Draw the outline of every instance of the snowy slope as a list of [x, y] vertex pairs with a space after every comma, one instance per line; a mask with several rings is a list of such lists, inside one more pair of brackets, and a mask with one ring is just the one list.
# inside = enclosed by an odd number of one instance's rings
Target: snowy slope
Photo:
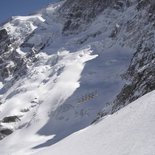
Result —
[[[1, 66], [8, 70], [8, 77], [0, 78], [1, 82], [1, 86], [0, 93], [1, 97], [0, 114], [0, 140], [0, 154], [6, 155], [10, 154], [19, 155], [30, 154], [42, 151], [53, 152], [53, 154], [63, 154], [58, 150], [59, 146], [65, 153], [65, 147], [72, 146], [65, 154], [69, 155], [72, 152], [82, 151], [81, 154], [99, 154], [108, 150], [112, 145], [116, 154], [118, 150], [116, 150], [121, 143], [120, 152], [124, 154], [129, 154], [129, 149], [140, 148], [140, 140], [137, 136], [138, 125], [147, 128], [150, 124], [142, 126], [142, 122], [141, 118], [147, 119], [153, 119], [153, 111], [148, 115], [141, 116], [144, 111], [144, 107], [149, 109], [153, 102], [147, 107], [148, 103], [147, 98], [143, 106], [139, 104], [142, 99], [122, 110], [117, 114], [108, 117], [96, 125], [89, 126], [95, 120], [99, 113], [108, 114], [111, 110], [111, 105], [124, 86], [125, 85], [131, 83], [122, 79], [123, 75], [129, 66], [133, 53], [136, 52], [143, 37], [141, 37], [141, 25], [144, 25], [142, 32], [147, 33], [149, 28], [151, 35], [152, 29], [151, 25], [146, 25], [147, 20], [142, 18], [148, 11], [137, 12], [134, 0], [129, 7], [112, 9], [107, 7], [95, 18], [89, 24], [81, 23], [82, 30], [76, 29], [76, 33], [72, 32], [65, 36], [62, 32], [67, 19], [62, 16], [58, 10], [63, 4], [63, 2], [49, 6], [43, 9], [36, 14], [31, 16], [21, 17], [13, 17], [11, 21], [5, 24], [2, 28], [6, 30], [10, 39], [8, 51], [1, 57], [9, 63], [5, 66], [3, 63]], [[138, 134], [140, 133], [141, 138], [148, 135], [141, 130]], [[126, 144], [121, 142], [125, 137], [130, 139]], [[138, 143], [132, 148], [133, 142], [131, 138], [135, 139]], [[126, 136], [132, 132], [137, 132], [131, 137]], [[87, 149], [85, 150], [78, 148], [83, 145]], [[137, 124], [134, 126], [133, 120], [137, 120]], [[97, 143], [93, 146], [94, 141], [100, 141]], [[126, 152], [123, 151], [129, 144]], [[23, 62], [17, 63], [19, 59]], [[120, 143], [114, 142], [118, 139]], [[88, 139], [83, 141], [80, 139]], [[44, 150], [47, 146], [48, 150]], [[94, 152], [100, 150], [102, 152]], [[104, 139], [101, 139], [101, 134]], [[90, 146], [93, 150], [89, 149]], [[132, 27], [133, 23], [135, 27]], [[139, 118], [139, 112], [141, 117]]]
[[[25, 17], [14, 17], [13, 20], [3, 26], [16, 43], [17, 48], [12, 50], [16, 52], [24, 59], [24, 63], [26, 74], [16, 80], [12, 74], [11, 78], [4, 79], [4, 86], [1, 90], [1, 100], [3, 104], [0, 107], [0, 116], [2, 128], [8, 128], [13, 131], [31, 126], [36, 127], [35, 132], [40, 135], [57, 135], [51, 141], [41, 145], [52, 145], [65, 137], [91, 124], [92, 122], [108, 103], [112, 102], [125, 83], [120, 76], [127, 70], [133, 51], [128, 47], [122, 47], [111, 39], [106, 43], [103, 36], [93, 37], [94, 34], [98, 35], [98, 31], [107, 27], [105, 21], [101, 21], [103, 14], [93, 22], [87, 31], [79, 33], [80, 34], [66, 36], [62, 35], [63, 22], [58, 15], [57, 10], [64, 3], [59, 3], [57, 4], [51, 5], [34, 15]], [[12, 116], [19, 121], [7, 122], [5, 120]], [[107, 35], [111, 33], [111, 27], [109, 27], [108, 34], [103, 35]], [[86, 43], [79, 43], [86, 39], [85, 38], [87, 36]], [[37, 122], [38, 125], [33, 125], [33, 122]], [[114, 20], [111, 24], [112, 26], [115, 22]]]
[[60, 142], [54, 145], [47, 148], [43, 148], [42, 150], [34, 150], [35, 153], [31, 153], [34, 155], [44, 155], [42, 154], [51, 155], [63, 155], [61, 154], [68, 155], [103, 155], [101, 154], [110, 155], [154, 155], [155, 151], [155, 123], [154, 125], [155, 119], [155, 93], [154, 91], [142, 97], [116, 113], [112, 115], [107, 116], [101, 120], [97, 123], [83, 130], [77, 132], [66, 138]]
[[[155, 149], [155, 124], [154, 126], [155, 119], [155, 93], [154, 91], [142, 97], [116, 113], [112, 115], [109, 115], [102, 119], [98, 122], [88, 127], [73, 134], [52, 146], [40, 148], [41, 149], [32, 149], [32, 146], [38, 144], [46, 139], [45, 137], [40, 137], [32, 135], [28, 135], [28, 131], [24, 130], [22, 134], [18, 132], [10, 137], [6, 138], [2, 143], [1, 141], [1, 146], [3, 146], [1, 150], [1, 154], [6, 154], [8, 153], [12, 155], [44, 155], [42, 154], [51, 155], [63, 155], [61, 154], [68, 155], [94, 155], [99, 154], [114, 155], [112, 154], [119, 155], [154, 155]], [[16, 142], [16, 139], [20, 139], [22, 135], [22, 139], [20, 143]]]

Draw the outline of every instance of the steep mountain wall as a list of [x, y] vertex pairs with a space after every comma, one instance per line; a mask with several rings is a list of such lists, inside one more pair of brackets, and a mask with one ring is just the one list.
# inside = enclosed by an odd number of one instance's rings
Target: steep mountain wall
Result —
[[78, 0], [75, 1], [71, 0], [67, 0], [64, 4], [60, 9], [59, 11], [63, 17], [64, 17], [68, 20], [66, 20], [63, 28], [63, 33], [66, 34], [76, 33], [85, 29], [87, 29], [83, 26], [91, 23], [94, 19], [98, 15], [103, 11], [108, 8], [114, 9], [113, 8], [117, 9], [121, 9], [127, 5], [131, 4], [129, 2], [129, 1], [111, 0], [86, 0], [88, 1]]
[[[113, 111], [114, 112], [121, 108], [143, 95], [155, 89], [155, 66], [155, 36], [154, 32], [155, 28], [155, 21], [154, 23], [155, 15], [155, 5], [154, 1], [147, 1], [143, 0], [145, 1], [139, 1], [137, 4], [136, 8], [141, 16], [137, 22], [138, 23], [139, 21], [139, 27], [134, 20], [131, 22], [134, 29], [135, 27], [135, 30], [138, 26], [137, 32], [138, 31], [140, 35], [137, 39], [135, 43], [139, 42], [137, 48], [136, 46], [136, 51], [132, 59], [129, 67], [127, 71], [124, 75], [124, 78], [129, 81], [129, 83], [125, 85], [120, 93], [114, 102]], [[131, 37], [134, 37], [134, 33], [133, 36]], [[140, 22], [143, 21], [143, 23]]]

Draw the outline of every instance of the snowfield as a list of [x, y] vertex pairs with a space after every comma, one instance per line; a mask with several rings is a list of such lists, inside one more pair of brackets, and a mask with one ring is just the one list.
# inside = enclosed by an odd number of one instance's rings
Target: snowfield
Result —
[[74, 155], [103, 155], [101, 154], [110, 155], [154, 155], [155, 151], [155, 123], [154, 125], [155, 119], [155, 91], [154, 91], [142, 97], [116, 113], [112, 115], [107, 116], [101, 120], [97, 123], [87, 128], [77, 132], [66, 138], [60, 142], [52, 146], [35, 151], [35, 149], [33, 155], [44, 155], [42, 154], [51, 155]]
[[[21, 66], [20, 71], [25, 73], [20, 75], [16, 78], [12, 75], [0, 82], [0, 131], [13, 132], [0, 141], [0, 155], [98, 155], [155, 155], [155, 95], [154, 91], [142, 97], [116, 113], [107, 116], [111, 111], [112, 104], [116, 97], [122, 89], [124, 85], [130, 82], [123, 79], [122, 78], [129, 66], [133, 53], [137, 50], [133, 49], [139, 44], [132, 44], [137, 40], [138, 30], [135, 32], [130, 32], [130, 27], [126, 28], [129, 19], [135, 21], [134, 16], [134, 6], [127, 9], [125, 14], [119, 11], [107, 9], [102, 13], [89, 25], [82, 25], [86, 30], [76, 34], [67, 35], [63, 35], [62, 32], [64, 22], [57, 12], [63, 3], [62, 2], [48, 6], [35, 15], [23, 17], [13, 17], [11, 21], [5, 24], [2, 28], [6, 29], [11, 40], [16, 40], [9, 47], [11, 52], [17, 52], [19, 57], [22, 59], [25, 66]], [[16, 63], [16, 60], [8, 60], [8, 66], [13, 68]], [[96, 119], [100, 113], [105, 113], [105, 117], [92, 124]], [[137, 34], [135, 38], [132, 38], [132, 33]]]
[[103, 118], [96, 123], [84, 129], [77, 132], [62, 140], [54, 145], [37, 149], [31, 148], [28, 147], [38, 144], [46, 139], [46, 137], [40, 137], [36, 135], [31, 135], [32, 131], [28, 129], [23, 130], [21, 134], [19, 131], [0, 142], [1, 147], [1, 154], [22, 155], [44, 155], [42, 154], [51, 155], [63, 155], [61, 154], [68, 155], [87, 155], [85, 154], [94, 155], [99, 154], [114, 155], [112, 154], [119, 155], [154, 155], [155, 149], [155, 124], [154, 126], [155, 118], [155, 111], [154, 113], [155, 105], [155, 93], [154, 91], [142, 97], [116, 113], [112, 115], [109, 115]]

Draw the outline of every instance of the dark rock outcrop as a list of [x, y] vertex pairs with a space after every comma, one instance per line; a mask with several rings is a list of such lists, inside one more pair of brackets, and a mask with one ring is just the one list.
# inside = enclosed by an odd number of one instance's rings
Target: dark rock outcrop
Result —
[[20, 118], [17, 116], [7, 116], [9, 117], [4, 117], [2, 121], [4, 123], [8, 123], [20, 121]]
[[4, 128], [1, 129], [1, 126], [0, 128], [0, 140], [13, 133], [13, 130], [12, 129]]
[[[114, 6], [115, 3], [116, 5], [116, 0], [90, 0], [86, 1], [80, 0], [72, 1], [74, 0], [69, 0], [64, 3], [64, 4], [60, 9], [59, 11], [62, 16], [66, 19], [63, 30], [63, 33], [66, 34], [75, 33], [79, 31], [79, 30], [83, 30], [83, 25], [87, 25], [98, 15], [104, 10], [109, 7]], [[124, 5], [122, 4], [121, 4], [122, 6]]]
[[11, 43], [9, 36], [6, 30], [5, 29], [1, 29], [0, 32], [0, 52], [1, 54], [8, 50], [9, 48], [9, 46]]
[[17, 74], [16, 73], [22, 66], [24, 62], [23, 58], [16, 52], [16, 47], [17, 49], [16, 45], [15, 45], [13, 40], [11, 40], [9, 35], [6, 29], [2, 29], [1, 31], [0, 29], [0, 54], [1, 52], [0, 59], [0, 80], [2, 81], [9, 77], [11, 75]]

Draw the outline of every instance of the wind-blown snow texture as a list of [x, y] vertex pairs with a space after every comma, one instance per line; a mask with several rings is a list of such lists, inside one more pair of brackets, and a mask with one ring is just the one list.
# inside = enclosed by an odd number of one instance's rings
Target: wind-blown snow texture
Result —
[[87, 128], [77, 132], [58, 143], [57, 144], [41, 150], [34, 151], [33, 155], [40, 155], [44, 154], [48, 155], [52, 154], [57, 155], [63, 155], [61, 154], [70, 155], [87, 155], [85, 154], [92, 155], [100, 154], [111, 155], [125, 155], [123, 154], [130, 155], [153, 155], [155, 151], [155, 127], [154, 123], [155, 119], [155, 111], [154, 113], [155, 105], [155, 92], [150, 93], [144, 96], [132, 103], [128, 106], [112, 115], [108, 115], [97, 123]]
[[[132, 81], [127, 81], [123, 79], [125, 73], [129, 66], [133, 53], [137, 51], [142, 38], [139, 29], [141, 25], [145, 25], [147, 19], [141, 17], [148, 12], [143, 10], [140, 12], [137, 10], [135, 1], [127, 2], [122, 2], [112, 3], [108, 3], [102, 8], [97, 9], [95, 16], [89, 16], [90, 11], [92, 13], [91, 4], [82, 17], [76, 14], [76, 7], [72, 9], [65, 6], [68, 4], [63, 2], [51, 5], [41, 10], [35, 15], [23, 17], [19, 16], [13, 18], [1, 28], [0, 35], [0, 47], [6, 50], [1, 50], [0, 67], [1, 72], [0, 77], [1, 82], [0, 87], [1, 100], [0, 104], [0, 139], [0, 154], [7, 155], [20, 155], [36, 153], [56, 154], [74, 154], [81, 150], [81, 155], [84, 154], [100, 154], [107, 151], [106, 155], [116, 153], [120, 155], [131, 152], [136, 155], [139, 153], [153, 155], [152, 152], [141, 151], [141, 147], [146, 146], [147, 148], [147, 143], [139, 143], [150, 134], [144, 134], [147, 125], [145, 126], [140, 135], [143, 139], [138, 139], [138, 125], [141, 126], [142, 121], [141, 116], [149, 101], [146, 100], [140, 111], [137, 109], [142, 100], [138, 101], [129, 106], [125, 110], [108, 117], [97, 125], [89, 126], [95, 119], [119, 108], [125, 104], [129, 99], [135, 95], [140, 96], [145, 94], [137, 91], [122, 99], [117, 94], [125, 94], [123, 90], [126, 85], [133, 85]], [[153, 129], [149, 128], [151, 125], [153, 117], [153, 111], [143, 119], [150, 122], [148, 129], [153, 136]], [[143, 31], [150, 29], [151, 32], [153, 28], [149, 25], [143, 26]], [[122, 140], [129, 138], [129, 142], [122, 144]], [[153, 151], [153, 137], [151, 138], [152, 144], [149, 151]], [[149, 111], [154, 105], [150, 99], [151, 104], [148, 108]], [[137, 122], [136, 126], [133, 126], [133, 117]], [[136, 133], [130, 137], [131, 130]], [[88, 135], [88, 141], [78, 139], [86, 138]], [[133, 30], [131, 22], [136, 25]], [[100, 141], [97, 143], [93, 146], [94, 141]], [[79, 20], [80, 17], [80, 25], [76, 25]], [[64, 149], [70, 145], [71, 149]], [[90, 4], [96, 2], [90, 0]], [[73, 144], [71, 140], [77, 140]], [[83, 151], [80, 147], [85, 146]], [[69, 14], [71, 9], [73, 15]], [[66, 11], [65, 16], [62, 11]], [[119, 143], [115, 142], [118, 138]], [[79, 147], [75, 148], [78, 144]], [[76, 5], [81, 3], [75, 3]], [[101, 150], [101, 152], [96, 151]]]

